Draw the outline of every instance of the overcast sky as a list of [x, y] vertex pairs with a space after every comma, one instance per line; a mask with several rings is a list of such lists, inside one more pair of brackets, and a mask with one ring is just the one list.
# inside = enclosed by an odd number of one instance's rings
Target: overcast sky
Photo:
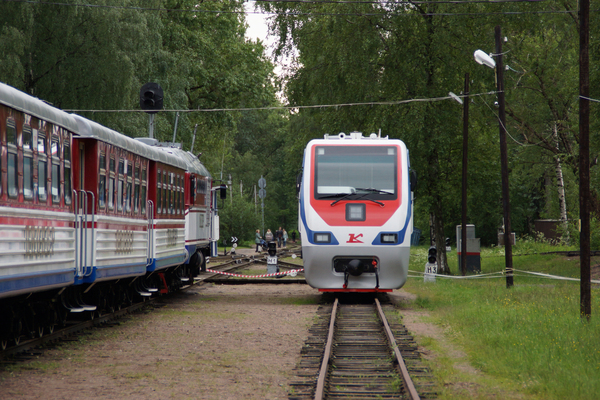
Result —
[[244, 5], [246, 12], [246, 20], [249, 26], [248, 30], [246, 32], [246, 37], [253, 39], [257, 38], [263, 41], [264, 45], [270, 43], [268, 40], [266, 20], [266, 16], [262, 14], [254, 13], [255, 1], [247, 1]]

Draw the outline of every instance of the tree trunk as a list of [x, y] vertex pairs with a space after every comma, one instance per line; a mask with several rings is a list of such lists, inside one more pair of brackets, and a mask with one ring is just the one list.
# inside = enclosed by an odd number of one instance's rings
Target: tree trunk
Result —
[[[563, 232], [562, 231], [563, 240], [569, 241], [568, 233], [567, 210], [565, 191], [564, 179], [562, 170], [561, 159], [558, 153], [555, 157], [555, 166], [557, 182], [558, 194], [559, 198], [560, 218], [562, 224]], [[557, 128], [555, 123], [554, 128], [554, 137], [556, 145], [557, 150], [559, 149], [559, 145]]]
[[430, 214], [430, 220], [434, 233], [434, 243], [432, 244], [436, 246], [436, 254], [438, 269], [438, 274], [450, 274], [450, 270], [448, 265], [446, 252], [445, 241], [444, 229], [443, 224], [443, 220], [440, 216], [439, 207], [436, 207], [436, 213]]

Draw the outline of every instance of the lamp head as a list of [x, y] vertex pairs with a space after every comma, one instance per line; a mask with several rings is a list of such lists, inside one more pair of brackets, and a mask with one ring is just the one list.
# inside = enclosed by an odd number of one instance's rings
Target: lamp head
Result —
[[462, 105], [463, 104], [463, 100], [458, 96], [455, 93], [451, 92], [450, 92], [448, 93], [449, 97], [450, 97]]
[[476, 62], [482, 65], [485, 65], [491, 68], [495, 68], [496, 64], [495, 60], [492, 57], [481, 50], [476, 50], [474, 53], [474, 58]]

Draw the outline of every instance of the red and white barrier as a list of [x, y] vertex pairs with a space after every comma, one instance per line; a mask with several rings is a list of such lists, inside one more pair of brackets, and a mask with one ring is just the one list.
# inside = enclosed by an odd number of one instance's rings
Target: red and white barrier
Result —
[[253, 275], [247, 275], [237, 274], [207, 269], [206, 272], [211, 273], [220, 274], [228, 276], [236, 277], [251, 278], [258, 278], [273, 277], [287, 275], [294, 277], [300, 272], [304, 272], [304, 269], [296, 269], [288, 271], [275, 273], [271, 274]]

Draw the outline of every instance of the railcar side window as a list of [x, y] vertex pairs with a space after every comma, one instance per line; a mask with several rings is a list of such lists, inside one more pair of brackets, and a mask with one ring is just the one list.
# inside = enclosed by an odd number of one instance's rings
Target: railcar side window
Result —
[[106, 153], [101, 152], [99, 159], [99, 169], [98, 192], [98, 204], [99, 208], [105, 208], [106, 202]]
[[132, 163], [126, 163], [126, 167], [127, 171], [126, 174], [127, 178], [126, 191], [125, 208], [126, 212], [130, 212], [131, 210], [132, 185], [133, 183], [133, 167]]
[[117, 208], [118, 212], [123, 210], [124, 195], [124, 160], [120, 158], [119, 163], [118, 177], [117, 196]]
[[167, 192], [168, 188], [167, 179], [167, 172], [163, 170], [163, 192], [162, 207], [162, 211], [163, 213], [167, 213], [167, 206], [168, 208], [167, 199]]
[[25, 199], [29, 200], [33, 200], [33, 162], [32, 139], [32, 130], [30, 125], [25, 124], [23, 127], [23, 135], [22, 133], [23, 141], [23, 194]]
[[134, 206], [134, 213], [138, 213], [139, 209], [140, 193], [140, 166], [136, 164], [135, 168], [134, 179], [134, 196], [133, 200]]
[[8, 170], [7, 172], [8, 196], [12, 198], [17, 198], [19, 190], [18, 185], [18, 166], [17, 143], [17, 134], [15, 121], [10, 118], [7, 122], [7, 128], [6, 133], [7, 137], [8, 157]]
[[162, 211], [161, 207], [162, 205], [162, 200], [161, 202], [162, 196], [162, 185], [161, 172], [159, 169], [157, 176], [158, 185], [157, 188], [157, 200], [156, 209], [157, 213], [161, 213]]
[[61, 195], [60, 190], [60, 148], [58, 136], [52, 134], [51, 141], [51, 192], [52, 202], [55, 204], [59, 203]]
[[115, 159], [111, 156], [109, 163], [109, 176], [108, 199], [108, 206], [110, 210], [114, 210], [114, 203], [115, 181]]
[[45, 132], [39, 130], [37, 136], [38, 164], [38, 200], [46, 202], [47, 197], [47, 153], [46, 136]]
[[146, 170], [144, 167], [142, 170], [142, 180], [141, 197], [140, 195], [141, 201], [141, 213], [144, 214], [146, 213], [146, 185], [147, 187], [146, 178]]
[[164, 212], [171, 214], [173, 213], [172, 207], [173, 205], [171, 199], [172, 190], [172, 186], [171, 184], [172, 182], [170, 178], [172, 178], [172, 174], [168, 173], [166, 176], [167, 181], [166, 186], [166, 192], [165, 194], [166, 198], [166, 202], [165, 207], [166, 205], [166, 211]]
[[177, 214], [181, 214], [181, 210], [183, 210], [183, 207], [181, 207], [181, 178], [179, 175], [177, 178]]
[[190, 203], [193, 204], [195, 203], [196, 193], [196, 189], [195, 182], [196, 184], [196, 179], [194, 176], [190, 176], [190, 191], [189, 189], [190, 197]]
[[71, 204], [72, 187], [71, 186], [71, 158], [70, 135], [65, 132], [65, 134], [69, 140], [64, 142], [63, 146], [64, 180], [64, 196], [66, 204]]

